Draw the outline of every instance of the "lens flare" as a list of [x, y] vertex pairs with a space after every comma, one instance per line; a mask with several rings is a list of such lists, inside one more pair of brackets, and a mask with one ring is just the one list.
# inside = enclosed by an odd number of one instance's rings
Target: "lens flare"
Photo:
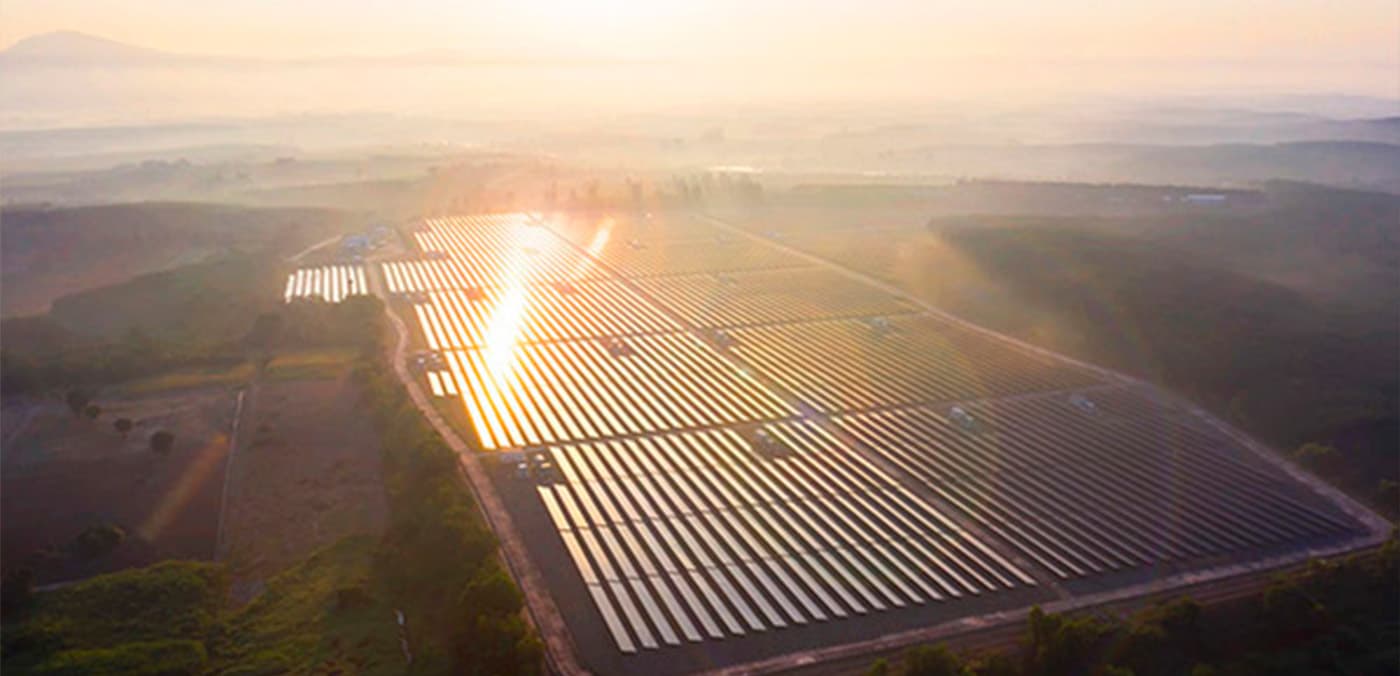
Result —
[[136, 529], [137, 535], [149, 542], [158, 539], [174, 521], [179, 517], [217, 471], [229, 453], [229, 438], [220, 433], [198, 450], [183, 470], [175, 483]]

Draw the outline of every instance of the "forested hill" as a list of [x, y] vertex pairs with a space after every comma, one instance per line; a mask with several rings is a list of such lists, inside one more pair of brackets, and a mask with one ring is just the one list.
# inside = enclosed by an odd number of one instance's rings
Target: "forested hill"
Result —
[[1324, 196], [1304, 191], [1287, 196], [1283, 207], [1241, 216], [1178, 222], [1163, 220], [1069, 225], [1032, 219], [975, 219], [937, 225], [933, 234], [947, 246], [948, 255], [970, 263], [981, 273], [975, 294], [949, 292], [936, 299], [956, 312], [1036, 342], [1164, 384], [1196, 400], [1271, 443], [1290, 451], [1315, 444], [1300, 452], [1308, 465], [1394, 513], [1400, 433], [1400, 272], [1394, 216], [1400, 200], [1386, 196], [1330, 191]]

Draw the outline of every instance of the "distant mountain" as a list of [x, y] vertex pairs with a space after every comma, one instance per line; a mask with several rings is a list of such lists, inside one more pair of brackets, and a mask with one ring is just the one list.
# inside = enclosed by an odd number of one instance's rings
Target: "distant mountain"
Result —
[[153, 65], [181, 59], [180, 55], [132, 45], [101, 37], [75, 31], [59, 31], [27, 37], [0, 52], [0, 62], [7, 66], [26, 65]]
[[450, 49], [429, 49], [389, 55], [337, 55], [307, 58], [268, 58], [177, 53], [143, 47], [75, 31], [59, 31], [26, 37], [0, 52], [0, 67], [97, 67], [114, 68], [168, 66], [220, 66], [227, 67], [342, 66], [365, 67], [440, 66], [602, 64], [622, 65], [641, 63], [564, 53], [530, 57], [501, 53], [473, 53]]

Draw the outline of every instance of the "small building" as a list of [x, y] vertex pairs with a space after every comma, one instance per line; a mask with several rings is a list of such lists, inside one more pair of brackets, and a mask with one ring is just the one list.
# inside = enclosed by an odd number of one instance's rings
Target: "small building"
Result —
[[356, 234], [343, 237], [341, 241], [341, 248], [344, 253], [351, 256], [360, 255], [371, 248], [371, 241], [369, 236], [364, 234]]
[[1220, 205], [1226, 203], [1228, 199], [1227, 195], [1216, 193], [1190, 193], [1180, 198], [1185, 202], [1193, 204], [1206, 205]]

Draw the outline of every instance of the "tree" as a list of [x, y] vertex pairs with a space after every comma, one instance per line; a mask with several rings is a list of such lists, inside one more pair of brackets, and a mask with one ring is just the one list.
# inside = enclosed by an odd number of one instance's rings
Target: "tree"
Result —
[[336, 591], [336, 601], [335, 606], [338, 611], [350, 611], [367, 607], [373, 604], [373, 598], [362, 583], [341, 588]]
[[453, 643], [456, 673], [482, 676], [502, 674], [513, 674], [521, 676], [532, 676], [539, 673], [543, 651], [542, 646], [519, 614], [505, 616], [493, 615], [480, 615], [467, 622], [465, 626], [457, 630]]
[[21, 567], [8, 570], [0, 580], [0, 613], [8, 617], [14, 613], [25, 610], [32, 604], [35, 591], [34, 572], [30, 568]]
[[87, 528], [78, 535], [74, 542], [74, 551], [80, 558], [90, 560], [111, 552], [125, 540], [126, 532], [119, 527], [108, 524], [102, 524]]
[[66, 394], [65, 401], [68, 406], [75, 417], [81, 416], [85, 409], [91, 402], [91, 396], [87, 393], [78, 389], [73, 389]]
[[133, 428], [133, 422], [130, 418], [122, 417], [117, 419], [112, 423], [115, 429], [124, 439]]
[[1142, 674], [1183, 673], [1203, 655], [1205, 640], [1201, 627], [1202, 606], [1190, 598], [1184, 597], [1146, 608], [1135, 615], [1118, 643], [1118, 658], [1123, 666]]
[[1393, 480], [1383, 479], [1378, 482], [1377, 492], [1379, 504], [1392, 506], [1399, 502], [1400, 494], [1400, 483]]
[[1095, 657], [1095, 648], [1109, 631], [1108, 627], [1091, 617], [1069, 617], [1058, 614], [1044, 612], [1038, 605], [1031, 609], [1029, 617], [1031, 641], [1025, 656], [1024, 673], [1052, 675], [1084, 673]]
[[150, 439], [150, 447], [152, 451], [160, 455], [168, 455], [173, 448], [174, 440], [174, 435], [168, 431], [164, 430], [160, 430], [153, 434]]
[[101, 410], [99, 406], [90, 404], [83, 409], [83, 415], [90, 420], [95, 420], [100, 414]]
[[934, 646], [920, 646], [910, 649], [905, 655], [905, 675], [910, 676], [958, 676], [966, 672], [961, 660], [945, 645], [939, 644]]
[[522, 598], [513, 581], [499, 565], [487, 565], [482, 568], [466, 586], [461, 597], [462, 612], [469, 614], [482, 614], [509, 615], [517, 613], [522, 609]]
[[1300, 642], [1322, 633], [1330, 623], [1330, 617], [1324, 605], [1313, 597], [1299, 581], [1292, 579], [1271, 585], [1262, 596], [1261, 627], [1267, 634], [1266, 639], [1281, 645]]
[[1338, 450], [1330, 445], [1318, 443], [1306, 443], [1294, 452], [1294, 456], [1301, 464], [1315, 470], [1325, 469], [1336, 465], [1339, 458]]

